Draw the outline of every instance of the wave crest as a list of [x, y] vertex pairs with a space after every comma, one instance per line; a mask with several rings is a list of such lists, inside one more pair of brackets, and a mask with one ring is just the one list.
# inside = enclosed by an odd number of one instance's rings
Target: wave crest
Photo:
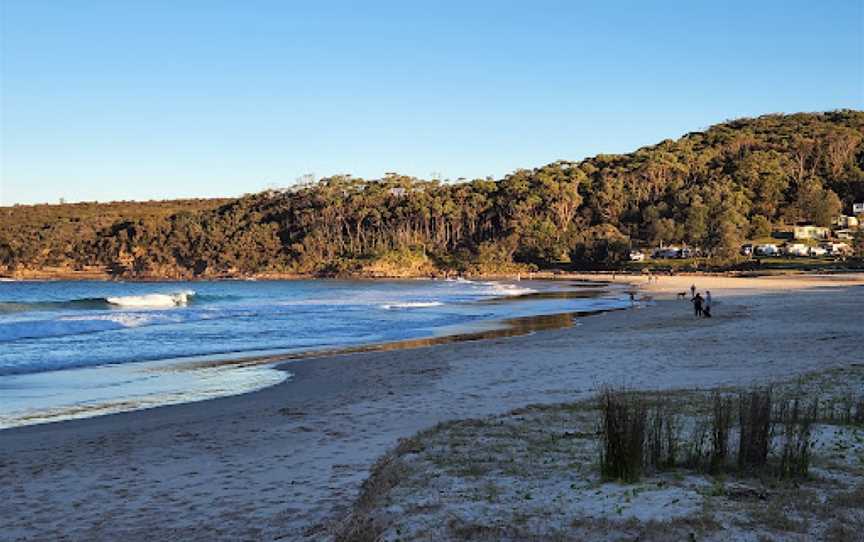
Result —
[[194, 291], [189, 290], [168, 294], [148, 294], [136, 296], [129, 296], [107, 297], [106, 300], [109, 304], [125, 307], [161, 307], [184, 306], [188, 303], [190, 297], [195, 295]]

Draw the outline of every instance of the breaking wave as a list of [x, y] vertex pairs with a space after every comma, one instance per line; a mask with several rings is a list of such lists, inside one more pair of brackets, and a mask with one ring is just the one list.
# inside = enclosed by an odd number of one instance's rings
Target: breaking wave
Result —
[[[178, 292], [170, 293], [155, 293], [140, 295], [101, 297], [85, 298], [57, 301], [19, 302], [0, 302], [0, 314], [5, 314], [33, 311], [46, 311], [70, 309], [75, 310], [102, 310], [119, 307], [156, 308], [166, 308], [184, 306], [191, 302], [196, 293], [190, 289]], [[208, 297], [219, 297], [217, 296], [204, 296]]]
[[492, 282], [482, 282], [481, 284], [486, 287], [488, 292], [493, 295], [508, 296], [517, 296], [537, 293], [537, 290], [530, 288], [508, 283]]
[[106, 302], [112, 305], [127, 307], [162, 307], [185, 306], [188, 302], [190, 297], [195, 295], [195, 291], [190, 290], [167, 294], [161, 294], [157, 293], [135, 296], [106, 297]]

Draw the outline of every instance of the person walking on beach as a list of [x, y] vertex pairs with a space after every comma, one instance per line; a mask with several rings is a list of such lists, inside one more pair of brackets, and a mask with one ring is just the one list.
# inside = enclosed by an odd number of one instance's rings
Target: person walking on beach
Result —
[[703, 299], [698, 292], [691, 300], [694, 305], [694, 312], [696, 317], [701, 317], [703, 314]]
[[692, 284], [690, 288], [691, 294], [691, 298], [695, 298], [696, 294], [696, 288], [695, 284]]
[[704, 301], [703, 313], [704, 317], [709, 318], [711, 317], [711, 310], [712, 300], [710, 291], [706, 291], [706, 295]]

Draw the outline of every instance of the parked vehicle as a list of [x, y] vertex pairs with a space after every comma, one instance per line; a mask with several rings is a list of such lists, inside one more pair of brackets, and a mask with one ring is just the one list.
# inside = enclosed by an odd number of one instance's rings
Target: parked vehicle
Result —
[[810, 247], [809, 252], [810, 257], [817, 257], [824, 256], [828, 254], [828, 250], [822, 247], [818, 246], [813, 246], [815, 247]]
[[774, 244], [763, 244], [755, 247], [754, 254], [758, 256], [776, 256], [780, 254], [779, 248]]
[[652, 256], [657, 259], [675, 259], [680, 258], [680, 250], [676, 247], [667, 247], [665, 248], [657, 249], [653, 252]]
[[639, 262], [644, 261], [645, 259], [645, 255], [643, 252], [639, 251], [630, 251], [629, 256], [630, 261]]
[[809, 247], [802, 243], [790, 243], [785, 246], [784, 249], [785, 254], [792, 256], [809, 256]]

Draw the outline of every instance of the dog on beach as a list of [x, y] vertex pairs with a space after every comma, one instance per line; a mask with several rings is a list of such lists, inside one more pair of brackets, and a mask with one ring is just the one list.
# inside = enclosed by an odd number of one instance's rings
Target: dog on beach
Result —
[[686, 299], [687, 293], [688, 292], [681, 292], [677, 293], [677, 298], [678, 300], [682, 300]]

